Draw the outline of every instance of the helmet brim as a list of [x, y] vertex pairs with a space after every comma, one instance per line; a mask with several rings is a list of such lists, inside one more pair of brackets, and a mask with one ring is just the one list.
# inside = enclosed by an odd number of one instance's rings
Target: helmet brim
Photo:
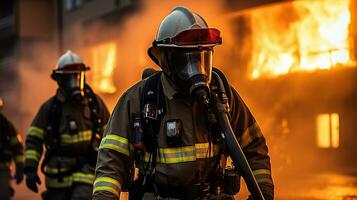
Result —
[[161, 68], [158, 58], [158, 55], [162, 48], [198, 48], [213, 47], [217, 45], [215, 44], [211, 44], [193, 45], [182, 45], [168, 44], [158, 44], [155, 46], [151, 46], [148, 50], [147, 52], [150, 58]]

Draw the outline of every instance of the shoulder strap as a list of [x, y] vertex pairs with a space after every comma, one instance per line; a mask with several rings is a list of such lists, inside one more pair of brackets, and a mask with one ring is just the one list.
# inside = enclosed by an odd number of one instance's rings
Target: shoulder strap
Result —
[[[46, 147], [46, 154], [41, 164], [41, 169], [42, 173], [49, 177], [57, 178], [61, 183], [63, 180], [63, 176], [55, 176], [51, 174], [46, 172], [45, 169], [46, 166], [52, 157], [56, 154], [58, 154], [58, 149], [61, 143], [61, 141], [59, 131], [60, 124], [62, 116], [62, 103], [55, 97], [53, 97], [53, 98], [50, 105], [46, 127], [46, 139], [45, 143]], [[57, 169], [60, 173], [61, 167], [61, 163], [57, 161]]]
[[58, 99], [55, 97], [54, 96], [50, 104], [50, 110], [48, 111], [48, 115], [46, 127], [47, 141], [47, 148], [51, 148], [56, 147], [60, 145], [60, 140], [59, 131], [60, 123], [62, 115], [62, 104], [59, 99]]
[[[149, 152], [150, 156], [148, 164], [151, 162], [150, 172], [149, 176], [146, 175], [147, 167], [150, 165], [146, 165], [146, 166], [142, 183], [145, 187], [148, 182], [152, 183], [154, 188], [156, 188], [156, 184], [149, 180], [154, 180], [155, 172], [157, 161], [158, 139], [159, 132], [161, 124], [161, 120], [166, 108], [165, 98], [161, 81], [161, 76], [162, 72], [156, 72], [156, 73], [147, 78], [142, 94], [141, 103], [142, 108], [143, 112], [144, 132], [144, 144], [145, 150]], [[157, 189], [155, 189], [155, 190], [157, 194]], [[149, 179], [146, 181], [147, 177]]]
[[161, 121], [161, 117], [165, 111], [166, 107], [166, 103], [161, 82], [161, 72], [157, 72], [148, 78], [147, 78], [142, 94], [141, 102], [140, 102], [143, 113], [144, 125], [144, 142], [146, 150], [150, 152], [154, 152], [157, 141], [157, 136], [160, 129]]
[[90, 86], [86, 84], [85, 87], [85, 94], [88, 98], [88, 105], [91, 111], [91, 120], [93, 125], [92, 132], [91, 143], [93, 146], [94, 142], [95, 144], [96, 134], [101, 134], [104, 123], [103, 125], [103, 120], [101, 116], [100, 115], [100, 106], [97, 97]]

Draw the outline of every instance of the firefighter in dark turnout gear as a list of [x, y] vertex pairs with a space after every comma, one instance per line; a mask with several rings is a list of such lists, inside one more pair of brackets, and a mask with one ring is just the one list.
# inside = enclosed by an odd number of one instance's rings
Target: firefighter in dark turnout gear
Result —
[[[14, 192], [10, 184], [11, 174], [11, 170], [10, 168], [12, 160], [15, 164], [15, 173], [14, 177], [17, 184], [21, 183], [23, 179], [23, 166], [24, 162], [23, 155], [23, 147], [21, 135], [17, 131], [12, 123], [0, 112], [0, 199], [5, 200], [9, 199], [13, 196]], [[3, 101], [0, 97], [0, 111], [3, 106]]]
[[[123, 94], [116, 106], [109, 121], [100, 145], [96, 170], [96, 179], [94, 183], [93, 200], [119, 199], [120, 192], [129, 190], [129, 199], [231, 199], [239, 190], [239, 172], [233, 167], [226, 164], [228, 153], [216, 119], [206, 105], [210, 105], [210, 94], [214, 94], [219, 91], [211, 77], [213, 73], [219, 74], [220, 80], [224, 80], [226, 90], [230, 91], [228, 99], [232, 127], [257, 180], [265, 198], [270, 200], [274, 198], [274, 188], [271, 173], [270, 159], [265, 139], [256, 121], [247, 107], [236, 91], [230, 87], [223, 74], [216, 68], [212, 73], [212, 63], [213, 47], [222, 42], [219, 31], [209, 27], [202, 17], [183, 7], [177, 7], [162, 21], [155, 40], [153, 46], [149, 48], [148, 53], [152, 60], [161, 67], [162, 72], [157, 72], [136, 84]], [[139, 169], [138, 178], [133, 181], [133, 171], [134, 166]]]
[[[94, 169], [96, 161], [97, 149], [101, 140], [103, 128], [109, 117], [109, 113], [102, 99], [94, 93], [91, 89], [85, 82], [84, 72], [90, 68], [85, 66], [79, 56], [68, 50], [64, 55], [60, 57], [55, 70], [53, 70], [52, 77], [58, 84], [59, 87], [55, 96], [52, 97], [43, 104], [35, 117], [27, 134], [25, 156], [25, 170], [27, 187], [34, 192], [38, 192], [37, 184], [41, 184], [40, 180], [37, 174], [38, 166], [45, 175], [45, 184], [47, 189], [42, 195], [44, 199], [82, 200], [87, 199], [91, 199], [92, 187], [94, 179]], [[43, 151], [43, 144], [45, 148], [43, 162], [39, 165]]]

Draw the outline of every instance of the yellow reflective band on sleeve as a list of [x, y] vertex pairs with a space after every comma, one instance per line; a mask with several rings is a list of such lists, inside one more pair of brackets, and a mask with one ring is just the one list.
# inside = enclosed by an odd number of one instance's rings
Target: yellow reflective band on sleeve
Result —
[[[158, 162], [160, 163], [164, 163], [168, 164], [173, 163], [178, 163], [194, 161], [198, 159], [212, 158], [213, 157], [217, 156], [219, 152], [219, 147], [220, 146], [211, 144], [209, 147], [209, 143], [199, 143], [194, 146], [190, 146], [171, 148], [159, 148]], [[149, 158], [149, 154], [145, 154], [145, 161], [148, 162]]]
[[270, 175], [271, 174], [270, 170], [266, 169], [257, 169], [259, 170], [254, 170], [253, 173], [255, 175], [259, 175], [266, 174]]
[[98, 177], [94, 182], [94, 186], [93, 193], [100, 191], [105, 191], [110, 192], [119, 197], [120, 189], [121, 191], [121, 186], [119, 182], [115, 179], [108, 177]]
[[35, 126], [31, 126], [28, 131], [27, 134], [29, 136], [33, 136], [38, 138], [42, 140], [43, 140], [44, 136], [44, 130], [40, 128]]
[[242, 148], [244, 148], [248, 146], [254, 139], [259, 138], [262, 136], [262, 133], [260, 129], [258, 124], [255, 121], [255, 123], [246, 129], [243, 133], [239, 139], [239, 142]]
[[271, 176], [271, 171], [267, 169], [257, 169], [259, 170], [254, 170], [253, 173], [257, 181], [257, 183], [266, 183], [273, 184]]
[[65, 133], [61, 134], [61, 141], [65, 143], [71, 144], [76, 143], [90, 141], [92, 136], [92, 130], [84, 130], [86, 131], [81, 131], [76, 134], [71, 135], [67, 133]]
[[99, 149], [103, 149], [105, 148], [113, 150], [123, 154], [129, 156], [129, 148], [128, 139], [125, 138], [117, 135], [116, 135], [111, 134], [107, 135], [103, 138], [99, 147]]
[[119, 192], [112, 188], [108, 186], [97, 186], [99, 187], [95, 187], [93, 191], [93, 193], [101, 191], [106, 191], [111, 193], [117, 196], [117, 197], [121, 197], [120, 196]]
[[27, 159], [31, 159], [37, 161], [39, 161], [41, 157], [40, 153], [35, 150], [26, 150], [25, 153], [25, 158]]

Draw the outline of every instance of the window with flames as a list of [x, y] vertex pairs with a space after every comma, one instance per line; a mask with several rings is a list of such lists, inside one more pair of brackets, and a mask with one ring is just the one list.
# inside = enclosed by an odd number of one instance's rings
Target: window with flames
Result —
[[102, 93], [106, 93], [111, 94], [116, 92], [116, 88], [113, 80], [113, 73], [116, 66], [116, 61], [117, 47], [115, 42], [108, 43], [100, 44], [99, 45], [92, 47], [92, 67], [91, 65], [92, 71], [92, 79], [94, 88]]
[[322, 148], [338, 148], [339, 146], [340, 133], [339, 130], [339, 115], [336, 113], [332, 113], [330, 114], [322, 114], [318, 115], [316, 120], [317, 126], [317, 147]]
[[351, 60], [351, 47], [349, 39], [350, 11], [349, 6], [351, 0], [326, 0], [320, 1], [302, 0], [276, 4], [252, 10], [244, 14], [249, 18], [251, 35], [252, 49], [251, 58], [249, 64], [249, 78], [254, 79], [265, 77], [270, 78], [293, 72], [329, 69], [344, 66], [353, 66], [354, 64]]

